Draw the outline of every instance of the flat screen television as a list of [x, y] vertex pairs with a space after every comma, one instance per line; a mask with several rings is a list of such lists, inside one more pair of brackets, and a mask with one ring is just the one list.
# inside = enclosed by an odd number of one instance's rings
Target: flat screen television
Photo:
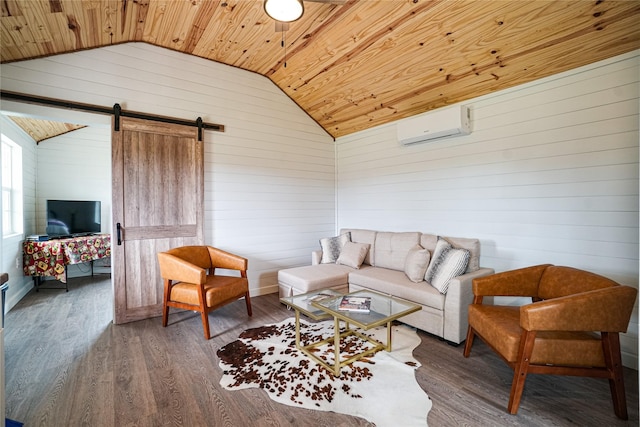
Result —
[[46, 234], [53, 237], [87, 235], [101, 232], [101, 201], [56, 200], [47, 200], [47, 221]]

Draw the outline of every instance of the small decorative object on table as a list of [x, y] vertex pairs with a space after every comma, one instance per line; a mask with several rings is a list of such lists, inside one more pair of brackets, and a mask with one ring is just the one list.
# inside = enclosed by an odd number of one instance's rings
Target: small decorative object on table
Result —
[[343, 297], [341, 301], [338, 309], [341, 311], [349, 311], [354, 312], [369, 313], [371, 308], [371, 297], [350, 296], [348, 295]]

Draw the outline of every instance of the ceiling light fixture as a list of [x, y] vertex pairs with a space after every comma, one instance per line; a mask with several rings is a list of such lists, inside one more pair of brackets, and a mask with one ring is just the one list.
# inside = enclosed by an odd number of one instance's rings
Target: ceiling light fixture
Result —
[[301, 17], [304, 11], [303, 0], [264, 0], [264, 10], [272, 19], [283, 22], [291, 22], [295, 21]]

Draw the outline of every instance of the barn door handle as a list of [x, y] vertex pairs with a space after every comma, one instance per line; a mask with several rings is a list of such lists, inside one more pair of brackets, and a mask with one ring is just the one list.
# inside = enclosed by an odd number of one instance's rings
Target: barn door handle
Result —
[[116, 224], [117, 232], [117, 245], [121, 245], [122, 244], [121, 233], [121, 224], [119, 223]]

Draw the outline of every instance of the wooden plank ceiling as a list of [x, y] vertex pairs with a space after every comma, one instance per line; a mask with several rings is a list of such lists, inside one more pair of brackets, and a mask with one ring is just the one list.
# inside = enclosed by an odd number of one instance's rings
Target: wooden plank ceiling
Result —
[[640, 1], [636, 0], [531, 0], [527, 1], [473, 0], [348, 0], [343, 6], [305, 1], [305, 14], [286, 31], [286, 50], [281, 46], [282, 34], [275, 32], [274, 23], [266, 14], [260, 0], [5, 0], [2, 4], [1, 31], [1, 62], [11, 62], [127, 42], [145, 42], [256, 72], [268, 77], [335, 138], [402, 118], [558, 73], [640, 48]]
[[37, 144], [44, 140], [86, 127], [86, 126], [39, 119], [34, 119], [22, 116], [9, 116], [9, 118], [28, 134]]

